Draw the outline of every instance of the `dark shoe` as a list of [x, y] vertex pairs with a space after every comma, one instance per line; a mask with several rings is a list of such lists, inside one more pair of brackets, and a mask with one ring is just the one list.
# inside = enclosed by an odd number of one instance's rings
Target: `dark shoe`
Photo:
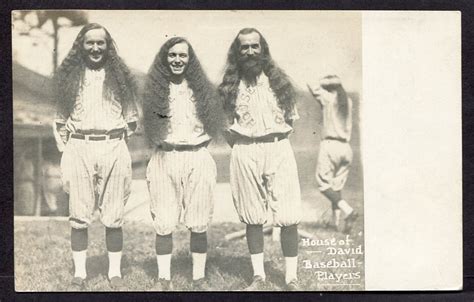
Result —
[[193, 280], [192, 285], [194, 291], [205, 291], [209, 290], [209, 286], [207, 281], [205, 278], [201, 278], [197, 280]]
[[85, 279], [78, 277], [74, 277], [71, 282], [67, 289], [68, 292], [73, 292], [84, 291], [85, 289]]
[[287, 285], [287, 287], [286, 285], [288, 291], [300, 291], [300, 288], [299, 283], [297, 279], [294, 279], [290, 281]]
[[173, 287], [171, 281], [169, 280], [162, 279], [158, 279], [155, 283], [151, 290], [151, 291], [155, 291], [159, 292], [164, 291], [173, 291]]
[[262, 276], [257, 275], [253, 277], [253, 281], [252, 282], [248, 287], [243, 290], [245, 291], [261, 291], [265, 290], [265, 281]]
[[113, 290], [118, 291], [128, 291], [128, 288], [125, 283], [123, 279], [117, 276], [115, 276], [111, 278], [109, 282], [110, 282], [110, 286], [111, 286]]
[[353, 210], [350, 214], [345, 217], [344, 222], [345, 220], [343, 232], [347, 234], [350, 233], [353, 227], [354, 223], [357, 219], [359, 216], [358, 212], [355, 210]]

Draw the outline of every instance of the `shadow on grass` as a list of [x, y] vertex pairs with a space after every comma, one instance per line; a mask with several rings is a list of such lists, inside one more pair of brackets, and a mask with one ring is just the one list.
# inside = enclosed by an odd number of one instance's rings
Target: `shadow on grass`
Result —
[[157, 264], [156, 257], [149, 257], [151, 258], [147, 258], [141, 263], [141, 267], [147, 276], [151, 278], [155, 278], [157, 275]]
[[101, 275], [105, 276], [107, 279], [108, 269], [108, 259], [107, 254], [103, 254], [103, 255], [92, 256], [87, 258], [87, 274], [89, 279], [92, 279]]

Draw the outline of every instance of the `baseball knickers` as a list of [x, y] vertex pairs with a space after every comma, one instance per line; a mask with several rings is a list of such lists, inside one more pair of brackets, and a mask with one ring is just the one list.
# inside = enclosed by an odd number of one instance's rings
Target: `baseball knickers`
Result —
[[123, 221], [124, 207], [131, 192], [132, 171], [131, 164], [131, 159], [125, 140], [117, 139], [98, 141], [89, 141], [71, 138], [68, 142], [62, 155], [61, 164], [63, 187], [70, 199], [70, 223], [73, 228], [86, 228], [91, 222], [95, 208], [96, 200], [100, 213], [100, 220], [107, 227], [113, 228], [122, 227]]
[[186, 151], [164, 151], [157, 149], [152, 156], [147, 168], [147, 180], [151, 201], [150, 208], [156, 234], [165, 235], [172, 233], [179, 222], [184, 223], [187, 228], [193, 232], [200, 233], [206, 231], [211, 220], [213, 211], [213, 196], [217, 172], [215, 163], [207, 148], [203, 147], [196, 150]]
[[248, 224], [264, 224], [267, 219], [267, 209], [271, 209], [273, 213], [273, 223], [277, 226], [286, 226], [299, 223], [301, 216], [301, 195], [296, 163], [293, 151], [288, 138], [276, 142], [241, 144], [237, 142], [233, 147], [231, 155], [230, 172], [230, 180], [235, 208], [241, 221]]
[[352, 161], [352, 149], [348, 143], [330, 139], [325, 139], [321, 142], [316, 170], [316, 178], [320, 191], [324, 191], [330, 188], [335, 191], [340, 191], [344, 186], [348, 176], [350, 165]]

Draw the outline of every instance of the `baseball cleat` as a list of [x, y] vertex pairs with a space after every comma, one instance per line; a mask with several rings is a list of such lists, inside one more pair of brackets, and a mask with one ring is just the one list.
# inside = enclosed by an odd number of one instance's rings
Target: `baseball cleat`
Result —
[[73, 292], [84, 291], [85, 289], [85, 279], [84, 279], [80, 277], [74, 277], [71, 281], [71, 282], [67, 289], [68, 292]]
[[295, 279], [291, 280], [287, 285], [286, 283], [286, 289], [289, 291], [299, 291], [301, 290], [300, 287], [299, 283], [297, 279]]
[[109, 280], [111, 286], [113, 290], [118, 291], [127, 291], [128, 289], [124, 281], [121, 277], [115, 276]]
[[172, 280], [168, 280], [160, 278], [160, 279], [157, 280], [151, 290], [151, 291], [155, 291], [159, 292], [164, 291], [173, 291], [173, 287], [171, 281]]
[[258, 275], [257, 275], [253, 277], [253, 281], [252, 282], [249, 286], [244, 289], [244, 291], [261, 291], [265, 290], [265, 281], [262, 276]]
[[209, 286], [207, 280], [204, 278], [200, 278], [200, 279], [192, 281], [192, 286], [194, 291], [205, 291], [209, 290]]
[[345, 220], [343, 232], [347, 234], [351, 231], [355, 221], [356, 221], [359, 215], [357, 211], [355, 210], [353, 210], [350, 214], [345, 217], [344, 222]]

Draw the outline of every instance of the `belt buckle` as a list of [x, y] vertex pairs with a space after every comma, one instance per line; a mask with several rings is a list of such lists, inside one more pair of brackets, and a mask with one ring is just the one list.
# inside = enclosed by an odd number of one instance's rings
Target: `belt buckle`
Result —
[[84, 135], [84, 139], [86, 144], [89, 143], [90, 139], [90, 135]]

